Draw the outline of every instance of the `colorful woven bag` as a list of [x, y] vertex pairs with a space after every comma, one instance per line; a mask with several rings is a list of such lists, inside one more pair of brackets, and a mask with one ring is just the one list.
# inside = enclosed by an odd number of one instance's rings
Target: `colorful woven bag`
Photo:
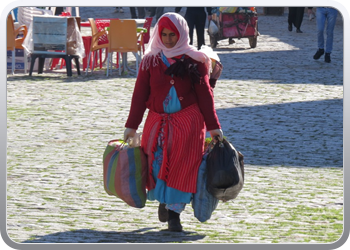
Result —
[[148, 168], [146, 156], [140, 146], [131, 148], [120, 140], [113, 140], [108, 143], [103, 156], [103, 170], [104, 190], [110, 195], [114, 195], [121, 199], [129, 205], [136, 208], [140, 208], [144, 207], [147, 199], [146, 190], [146, 183]]

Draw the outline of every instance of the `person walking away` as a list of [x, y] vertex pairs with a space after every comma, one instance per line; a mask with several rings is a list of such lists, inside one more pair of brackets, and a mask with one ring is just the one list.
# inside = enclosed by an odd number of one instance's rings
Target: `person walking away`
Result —
[[115, 8], [115, 13], [119, 13], [117, 12], [121, 13], [124, 13], [123, 7], [115, 7], [116, 9]]
[[296, 28], [296, 32], [299, 33], [303, 33], [300, 29], [301, 25], [303, 20], [304, 12], [305, 7], [289, 7], [288, 20], [288, 30], [291, 31], [293, 30], [293, 24]]
[[202, 161], [206, 129], [215, 141], [217, 136], [222, 142], [223, 134], [214, 105], [214, 100], [209, 83], [209, 76], [211, 64], [211, 59], [205, 54], [189, 44], [189, 30], [186, 20], [180, 15], [176, 13], [164, 13], [157, 22], [151, 35], [149, 45], [141, 62], [132, 97], [129, 114], [125, 125], [124, 138], [126, 142], [135, 135], [138, 128], [142, 121], [145, 110], [149, 109], [142, 133], [141, 147], [147, 156], [149, 168], [149, 175], [146, 183], [148, 200], [155, 200], [159, 201], [158, 217], [161, 222], [168, 222], [168, 231], [182, 231], [180, 216], [186, 205], [190, 203], [193, 193], [196, 193], [196, 187], [199, 167]]
[[160, 17], [164, 14], [164, 7], [151, 7], [150, 10], [150, 17], [154, 17], [155, 16], [156, 21], [158, 21]]
[[175, 13], [179, 13], [181, 11], [182, 7], [175, 7]]
[[137, 7], [138, 16], [136, 13], [136, 7], [128, 7], [130, 8], [131, 18], [134, 19], [141, 18], [139, 19], [144, 19], [145, 17], [145, 7]]
[[[314, 56], [312, 57], [316, 60], [318, 60], [321, 56], [325, 54], [325, 62], [330, 63], [331, 61], [331, 55], [333, 48], [333, 35], [337, 17], [338, 12], [336, 9], [328, 7], [317, 7], [316, 12], [317, 34], [317, 41], [318, 49]], [[325, 44], [324, 34], [325, 26], [326, 28], [326, 46], [324, 46]], [[327, 26], [326, 27], [326, 22], [327, 22]]]
[[[193, 45], [193, 36], [194, 28], [196, 29], [197, 39], [197, 46], [198, 50], [200, 49], [202, 45], [205, 45], [205, 36], [204, 38], [206, 20], [207, 15], [205, 11], [205, 8], [208, 14], [208, 20], [211, 20], [211, 12], [212, 8], [210, 7], [187, 7], [185, 15], [185, 18], [187, 22], [189, 27], [190, 45]], [[177, 9], [178, 12], [182, 9]]]

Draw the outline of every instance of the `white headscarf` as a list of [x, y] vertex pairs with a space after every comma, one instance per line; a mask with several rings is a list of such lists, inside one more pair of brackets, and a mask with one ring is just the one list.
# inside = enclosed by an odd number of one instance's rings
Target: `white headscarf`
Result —
[[[144, 67], [149, 68], [152, 58], [154, 59], [152, 65], [153, 67], [157, 65], [156, 55], [162, 51], [167, 58], [171, 58], [177, 56], [185, 54], [197, 61], [207, 64], [208, 74], [211, 68], [211, 61], [209, 57], [204, 53], [198, 50], [193, 46], [189, 44], [189, 29], [188, 25], [186, 21], [180, 14], [174, 13], [169, 12], [162, 15], [159, 19], [154, 28], [149, 41], [148, 47], [145, 52], [143, 65], [142, 70]], [[179, 39], [173, 48], [168, 48], [164, 45], [159, 35], [158, 24], [162, 17], [168, 17], [173, 23], [176, 27], [180, 35]]]

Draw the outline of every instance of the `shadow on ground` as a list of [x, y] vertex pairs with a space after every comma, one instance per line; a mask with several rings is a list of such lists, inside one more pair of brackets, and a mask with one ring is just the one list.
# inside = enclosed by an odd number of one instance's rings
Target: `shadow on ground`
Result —
[[130, 232], [98, 231], [86, 229], [62, 232], [39, 236], [34, 236], [31, 240], [27, 240], [21, 243], [90, 243], [157, 243], [186, 242], [191, 242], [202, 239], [206, 236], [205, 235], [201, 235], [194, 232], [180, 232], [158, 231], [149, 231], [156, 228], [144, 228]]
[[251, 106], [247, 106], [237, 103], [240, 107], [216, 110], [224, 133], [230, 142], [240, 151], [244, 154], [246, 164], [265, 166], [274, 165], [294, 166], [317, 167], [343, 167], [343, 99], [333, 99], [329, 100], [306, 102], [299, 102], [268, 105]]
[[312, 59], [312, 56], [306, 57], [307, 49], [279, 51], [256, 51], [249, 49], [244, 53], [240, 53], [240, 49], [219, 48], [215, 50], [219, 56], [224, 68], [219, 80], [241, 80], [246, 81], [253, 80], [261, 81], [265, 83], [280, 84], [313, 84], [336, 85], [343, 85], [343, 69], [342, 58], [333, 58], [332, 63], [328, 64], [323, 62], [323, 59], [317, 60]]

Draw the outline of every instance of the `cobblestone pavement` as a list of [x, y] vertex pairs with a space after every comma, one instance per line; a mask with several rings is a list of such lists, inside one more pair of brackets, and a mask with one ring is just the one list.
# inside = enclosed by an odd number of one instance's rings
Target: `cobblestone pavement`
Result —
[[[225, 136], [245, 155], [246, 171], [246, 180], [244, 188], [236, 200], [225, 203], [221, 202], [209, 221], [200, 224], [194, 216], [189, 204], [181, 216], [185, 232], [171, 233], [165, 230], [167, 225], [157, 220], [157, 203], [148, 201], [144, 209], [131, 208], [120, 200], [104, 193], [102, 177], [102, 155], [107, 142], [112, 139], [121, 138], [130, 103], [135, 77], [132, 73], [120, 77], [116, 70], [107, 78], [104, 70], [95, 70], [92, 74], [77, 76], [74, 69], [72, 77], [66, 77], [64, 70], [45, 71], [41, 76], [34, 72], [32, 78], [19, 72], [7, 77], [7, 233], [15, 243], [95, 243], [99, 242], [122, 243], [291, 243], [329, 243], [338, 240], [342, 236], [343, 224], [343, 24], [339, 14], [335, 31], [332, 61], [329, 65], [322, 60], [315, 61], [312, 57], [317, 49], [315, 21], [309, 21], [305, 14], [301, 34], [287, 31], [287, 13], [282, 16], [269, 16], [259, 15], [259, 35], [257, 47], [251, 50], [246, 37], [230, 45], [222, 39], [216, 50], [225, 68], [215, 90], [215, 103]], [[83, 6], [80, 10], [82, 18], [93, 17], [130, 17], [127, 8], [124, 14], [114, 13], [114, 7], [88, 8]], [[133, 57], [129, 56], [129, 64], [134, 64]]]

